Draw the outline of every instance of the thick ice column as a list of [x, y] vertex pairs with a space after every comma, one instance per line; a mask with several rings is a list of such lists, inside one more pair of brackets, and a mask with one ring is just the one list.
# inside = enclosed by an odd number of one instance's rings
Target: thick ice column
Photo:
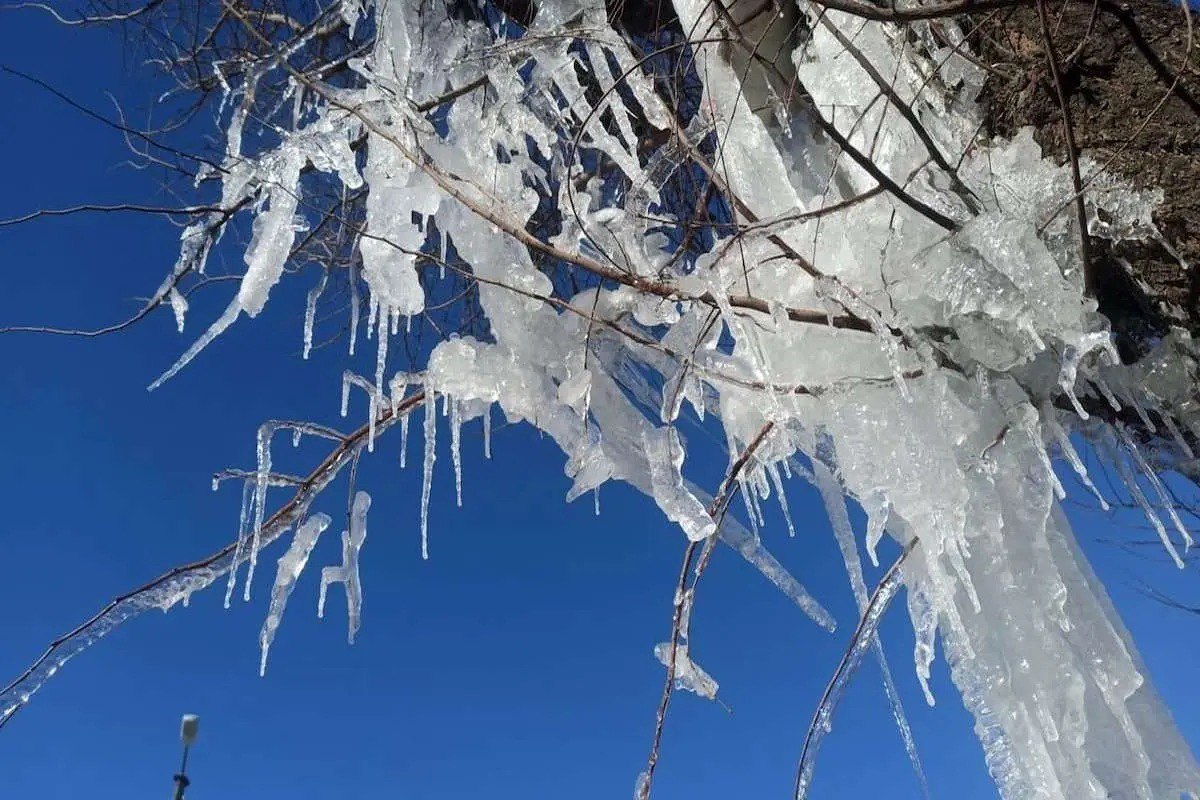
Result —
[[[931, 596], [954, 682], [973, 716], [991, 773], [1006, 800], [1112, 798], [1158, 800], [1200, 790], [1200, 775], [1189, 749], [1154, 690], [1128, 634], [1076, 544], [1072, 530], [1031, 456], [1033, 447], [1017, 441], [997, 453], [998, 469], [987, 478], [972, 478], [971, 494], [993, 491], [998, 513], [968, 520], [966, 574], [979, 602], [978, 611], [961, 586], [952, 596], [959, 625], [946, 624], [946, 615]], [[911, 591], [922, 592], [927, 576], [916, 569], [905, 571]]]

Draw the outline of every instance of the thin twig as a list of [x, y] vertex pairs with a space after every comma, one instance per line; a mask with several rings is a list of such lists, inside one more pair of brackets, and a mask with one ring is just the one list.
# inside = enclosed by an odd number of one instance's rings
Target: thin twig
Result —
[[[654, 773], [657, 765], [668, 706], [673, 692], [678, 648], [681, 636], [687, 577], [700, 541], [690, 541], [685, 549], [674, 597], [671, 635], [667, 654], [666, 679], [656, 714], [656, 723], [646, 767], [639, 781], [636, 800], [650, 800]], [[728, 505], [731, 488], [745, 466], [772, 429], [775, 423], [769, 421], [761, 429], [749, 445], [731, 466], [717, 494], [706, 511], [716, 525], [716, 531], [705, 540], [705, 551], [692, 586], [693, 592], [711, 553], [711, 546], [718, 536]]]

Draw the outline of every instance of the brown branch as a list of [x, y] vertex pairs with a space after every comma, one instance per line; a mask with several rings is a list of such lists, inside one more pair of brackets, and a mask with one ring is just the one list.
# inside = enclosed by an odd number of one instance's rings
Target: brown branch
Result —
[[1075, 196], [1074, 200], [1080, 239], [1080, 251], [1084, 281], [1084, 292], [1090, 297], [1095, 297], [1096, 281], [1095, 269], [1092, 262], [1083, 185], [1079, 165], [1078, 153], [1068, 100], [1060, 72], [1058, 59], [1053, 39], [1051, 34], [1045, 0], [1037, 0], [1037, 6], [1049, 68], [1054, 82], [1064, 124], [1064, 137], [1071, 169], [1073, 185]]

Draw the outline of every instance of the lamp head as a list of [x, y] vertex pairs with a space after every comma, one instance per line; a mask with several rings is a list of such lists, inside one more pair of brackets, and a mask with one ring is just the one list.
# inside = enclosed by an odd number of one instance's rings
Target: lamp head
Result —
[[194, 714], [184, 714], [181, 721], [180, 736], [181, 740], [184, 745], [190, 745], [195, 741], [198, 731], [198, 727], [199, 717]]

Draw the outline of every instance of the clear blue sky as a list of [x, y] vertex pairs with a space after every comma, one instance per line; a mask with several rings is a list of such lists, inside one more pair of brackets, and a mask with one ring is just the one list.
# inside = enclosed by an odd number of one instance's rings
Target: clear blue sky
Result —
[[[397, 437], [384, 440], [360, 479], [375, 498], [364, 555], [365, 619], [356, 646], [345, 644], [344, 599], [335, 590], [324, 622], [315, 619], [317, 570], [302, 576], [274, 646], [268, 676], [259, 679], [257, 638], [278, 550], [268, 552], [253, 601], [224, 612], [219, 589], [195, 597], [190, 608], [140, 618], [73, 662], [0, 734], [0, 793], [5, 797], [124, 799], [166, 797], [177, 760], [177, 718], [186, 711], [202, 715], [201, 737], [192, 759], [193, 798], [316, 800], [320, 798], [627, 798], [645, 759], [663, 675], [651, 648], [666, 635], [682, 539], [645, 500], [623, 487], [604, 487], [599, 518], [588, 500], [567, 506], [561, 455], [526, 429], [498, 430], [491, 462], [482, 459], [476, 426], [465, 442], [465, 508], [455, 509], [449, 457], [439, 458], [432, 508], [432, 560], [419, 560], [419, 473], [397, 468]], [[47, 642], [117, 594], [178, 563], [212, 552], [235, 535], [239, 492], [209, 490], [209, 474], [225, 466], [251, 466], [255, 426], [268, 417], [308, 418], [336, 424], [342, 345], [299, 360], [303, 290], [311, 275], [259, 319], [239, 325], [160, 392], [143, 389], [213, 317], [233, 283], [197, 303], [182, 338], [167, 311], [120, 335], [97, 340], [0, 336], [0, 424], [7, 457], [0, 462], [0, 495], [3, 499], [0, 682], [16, 674]], [[717, 679], [732, 714], [691, 696], [678, 695], [668, 722], [656, 798], [784, 797], [812, 709], [854, 625], [853, 601], [826, 520], [812, 490], [796, 485], [791, 505], [801, 533], [792, 541], [776, 519], [765, 537], [778, 556], [836, 615], [842, 628], [824, 635], [730, 552], [720, 552], [702, 587], [693, 629], [696, 657]], [[0, 230], [0, 323], [104, 324], [133, 310], [174, 260], [176, 232], [160, 220], [93, 215]], [[6, 154], [0, 217], [79, 202], [158, 201], [155, 175], [118, 165], [126, 156], [121, 138], [32, 86], [1, 75], [0, 153]], [[1143, 575], [1195, 599], [1194, 573], [1173, 574], [1153, 547], [1134, 557], [1099, 540], [1148, 537], [1083, 508], [1071, 514], [1137, 638], [1160, 689], [1192, 742], [1200, 744], [1200, 698], [1194, 690], [1200, 619], [1148, 602], [1128, 587]], [[127, 100], [146, 100], [149, 86], [109, 33], [58, 28], [36, 13], [10, 11], [0, 16], [0, 60], [38, 75], [93, 107], [107, 110], [106, 89]], [[888, 714], [874, 664], [866, 664], [844, 702], [817, 769], [814, 798], [918, 797]], [[912, 631], [899, 603], [883, 631], [936, 798], [993, 798], [969, 720], [939, 662], [934, 710], [922, 702], [911, 668]], [[312, 565], [335, 563], [339, 557], [336, 528], [319, 544]], [[342, 519], [343, 486], [316, 508]]]

